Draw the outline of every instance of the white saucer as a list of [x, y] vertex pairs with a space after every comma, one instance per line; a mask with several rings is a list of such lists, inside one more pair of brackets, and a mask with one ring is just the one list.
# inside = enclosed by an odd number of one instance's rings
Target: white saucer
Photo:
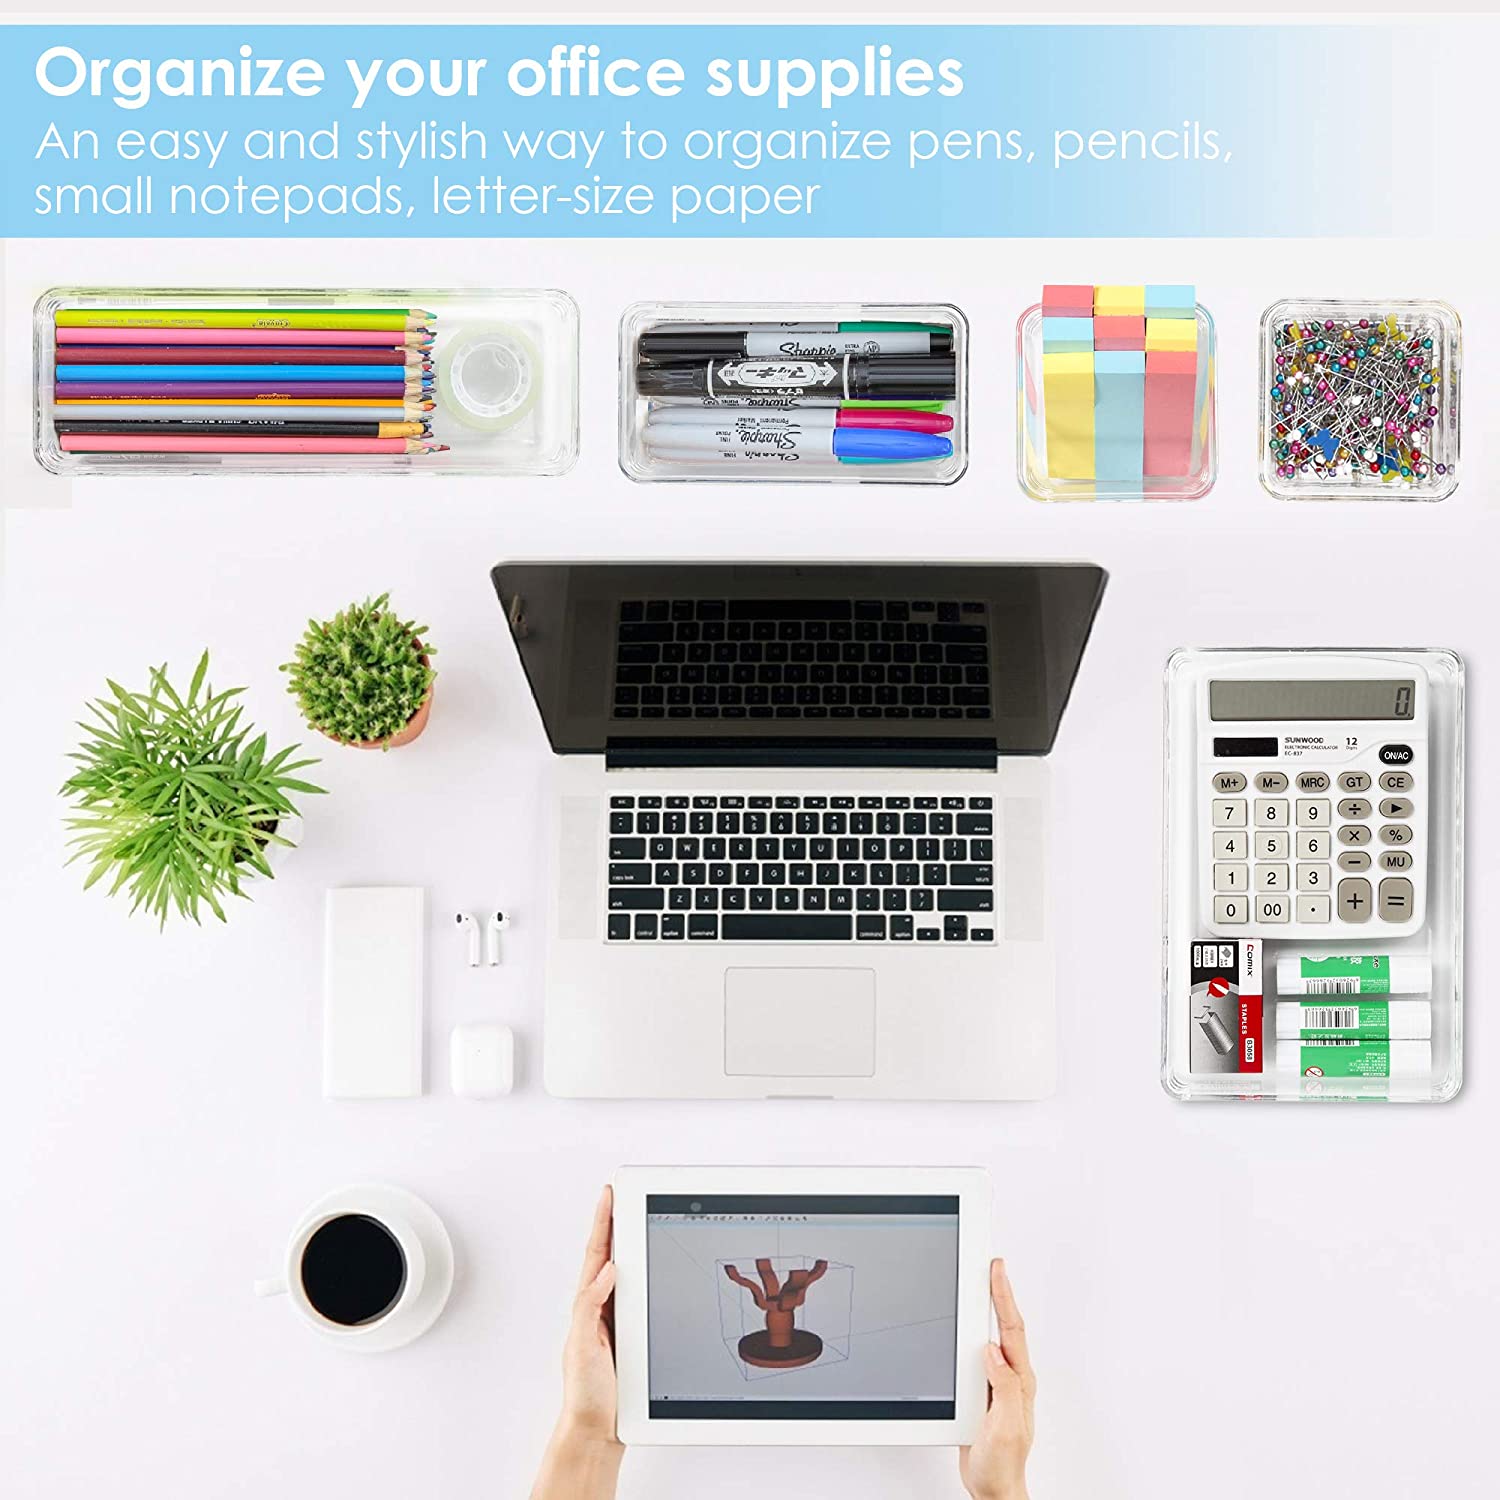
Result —
[[378, 1219], [385, 1213], [405, 1219], [420, 1241], [427, 1263], [422, 1289], [412, 1304], [367, 1327], [324, 1331], [324, 1336], [349, 1352], [378, 1353], [401, 1348], [429, 1330], [443, 1310], [454, 1286], [454, 1256], [451, 1240], [440, 1218], [430, 1206], [409, 1191], [385, 1184], [366, 1184], [343, 1188], [329, 1194], [309, 1209], [307, 1220], [340, 1213], [367, 1214]]

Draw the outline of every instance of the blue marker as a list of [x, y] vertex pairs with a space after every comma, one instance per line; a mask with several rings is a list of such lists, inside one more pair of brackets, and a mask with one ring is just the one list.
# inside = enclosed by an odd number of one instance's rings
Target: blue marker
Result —
[[130, 364], [122, 365], [83, 364], [56, 366], [56, 376], [59, 383], [124, 381], [141, 382], [179, 381], [206, 382], [239, 381], [405, 382], [411, 385], [416, 379], [414, 368], [394, 365], [303, 365], [247, 364], [214, 365]]
[[649, 456], [667, 462], [717, 462], [772, 465], [848, 462], [898, 462], [946, 459], [953, 453], [951, 439], [933, 434], [884, 429], [789, 427], [764, 430], [751, 430], [670, 424], [650, 424], [644, 435]]

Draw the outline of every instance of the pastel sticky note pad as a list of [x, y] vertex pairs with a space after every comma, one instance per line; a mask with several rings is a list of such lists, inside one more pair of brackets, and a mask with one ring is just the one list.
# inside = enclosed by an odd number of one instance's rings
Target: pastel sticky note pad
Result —
[[1093, 319], [1094, 349], [1117, 352], [1143, 350], [1146, 346], [1146, 320], [1142, 317], [1097, 316]]
[[1093, 336], [1094, 332], [1093, 321], [1090, 317], [1054, 317], [1043, 315], [1043, 348], [1045, 352], [1091, 352], [1094, 347]]
[[1141, 317], [1145, 315], [1145, 287], [1141, 285], [1099, 285], [1094, 290], [1093, 311], [1096, 316], [1132, 316]]
[[1171, 351], [1148, 351], [1146, 357], [1143, 459], [1144, 473], [1149, 476], [1184, 477], [1190, 470], [1198, 377], [1198, 359], [1195, 353]]
[[1196, 288], [1192, 285], [1149, 285], [1145, 286], [1145, 312], [1147, 317], [1194, 318], [1196, 311]]
[[1077, 317], [1087, 317], [1092, 314], [1094, 302], [1094, 288], [1090, 285], [1045, 284], [1042, 293], [1042, 308], [1044, 316]]
[[1196, 349], [1197, 327], [1195, 319], [1146, 318], [1145, 348], [1149, 351], [1191, 351]]
[[1043, 353], [1043, 384], [1048, 472], [1051, 477], [1063, 479], [1092, 479], [1094, 475], [1094, 356], [1090, 354], [1066, 353]]
[[1095, 353], [1095, 477], [1102, 481], [1142, 480], [1144, 471], [1143, 441], [1144, 435], [1146, 355], [1141, 351]]

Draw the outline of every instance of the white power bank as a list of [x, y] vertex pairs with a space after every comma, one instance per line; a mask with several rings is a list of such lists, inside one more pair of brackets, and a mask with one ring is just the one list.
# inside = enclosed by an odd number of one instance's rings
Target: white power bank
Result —
[[425, 890], [419, 887], [356, 887], [328, 889], [325, 902], [325, 944], [323, 1073], [323, 1096], [338, 1099], [414, 1097], [422, 1093], [422, 1045], [425, 954]]

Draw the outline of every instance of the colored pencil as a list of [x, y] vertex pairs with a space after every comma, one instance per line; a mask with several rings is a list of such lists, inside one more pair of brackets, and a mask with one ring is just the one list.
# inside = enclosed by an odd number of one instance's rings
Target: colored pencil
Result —
[[55, 317], [56, 327], [308, 329], [407, 331], [425, 329], [433, 315], [417, 310], [264, 309], [78, 308], [57, 310]]
[[422, 422], [332, 421], [306, 421], [278, 418], [258, 419], [218, 419], [203, 421], [164, 420], [132, 420], [111, 422], [94, 420], [59, 420], [54, 425], [59, 436], [148, 436], [156, 434], [167, 436], [231, 436], [386, 438], [419, 438], [429, 435], [428, 425]]
[[305, 421], [324, 423], [353, 423], [423, 421], [434, 403], [298, 402], [264, 400], [239, 402], [218, 401], [200, 402], [172, 401], [99, 401], [54, 403], [54, 420], [86, 424], [109, 424], [128, 421], [162, 422]]
[[446, 445], [434, 445], [411, 439], [321, 437], [284, 438], [280, 437], [168, 436], [79, 436], [62, 436], [58, 443], [63, 452], [123, 453], [278, 454], [393, 454], [422, 455], [446, 450]]
[[56, 366], [127, 364], [190, 364], [194, 365], [271, 363], [280, 366], [290, 365], [401, 366], [420, 369], [427, 361], [423, 353], [412, 349], [361, 347], [310, 347], [184, 346], [158, 344], [141, 346], [121, 345], [60, 347], [56, 353]]
[[130, 365], [58, 365], [56, 375], [58, 382], [169, 381], [221, 382], [226, 381], [273, 382], [332, 381], [355, 382], [388, 382], [399, 379], [410, 382], [424, 378], [420, 372], [407, 372], [404, 366], [329, 365], [285, 366], [277, 364], [179, 365], [161, 363]]
[[138, 399], [157, 399], [179, 397], [185, 399], [224, 398], [242, 401], [259, 397], [292, 396], [345, 398], [366, 395], [399, 401], [423, 395], [421, 384], [327, 381], [310, 380], [297, 383], [295, 390], [269, 383], [261, 384], [251, 381], [200, 382], [190, 381], [121, 381], [97, 383], [70, 382], [56, 386], [53, 397], [64, 400], [71, 394], [80, 398], [117, 396]]
[[279, 328], [269, 329], [196, 328], [109, 327], [80, 327], [58, 326], [55, 331], [58, 345], [130, 345], [231, 344], [251, 347], [307, 345], [401, 347], [421, 348], [431, 344], [435, 335], [426, 331]]

